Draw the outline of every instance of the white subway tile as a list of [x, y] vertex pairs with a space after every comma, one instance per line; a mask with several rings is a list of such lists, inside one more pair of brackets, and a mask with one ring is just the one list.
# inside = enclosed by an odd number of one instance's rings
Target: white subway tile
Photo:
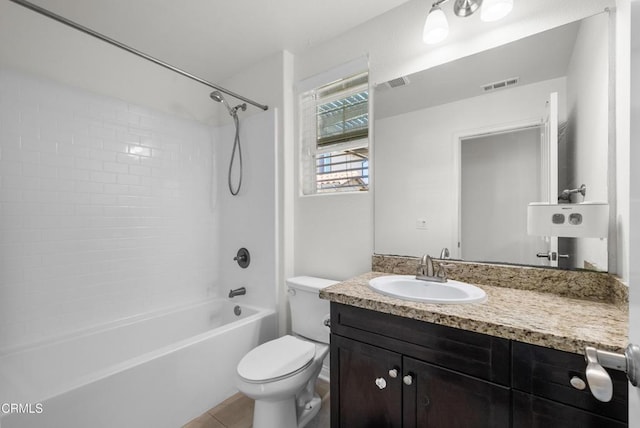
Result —
[[139, 164], [140, 162], [140, 156], [133, 154], [126, 154], [118, 153], [117, 156], [117, 162], [125, 164]]
[[129, 171], [130, 166], [126, 164], [111, 162], [104, 162], [103, 167], [104, 171], [108, 172], [119, 173], [123, 174], [121, 173], [127, 174]]
[[89, 148], [86, 147], [82, 147], [67, 143], [59, 143], [57, 146], [57, 154], [63, 156], [70, 157], [74, 157], [89, 158]]
[[11, 175], [16, 176], [20, 176], [22, 169], [22, 164], [19, 162], [8, 160], [2, 159], [2, 153], [0, 153], [0, 176], [7, 176]]
[[119, 177], [119, 176], [114, 173], [106, 172], [91, 172], [90, 179], [93, 181], [103, 183], [115, 183]]
[[125, 142], [118, 141], [112, 140], [105, 140], [103, 143], [103, 149], [109, 151], [120, 153], [128, 153], [128, 144]]
[[[103, 139], [95, 136], [75, 135], [72, 141], [73, 145], [76, 146], [88, 148], [93, 149], [102, 149], [103, 145]], [[91, 153], [91, 151], [88, 152]]]
[[80, 181], [76, 182], [75, 187], [76, 193], [88, 193], [90, 199], [91, 194], [98, 193], [102, 193], [105, 191], [104, 186], [106, 186], [102, 183], [95, 181]]
[[38, 136], [34, 136], [22, 135], [20, 145], [21, 150], [32, 152], [40, 152], [55, 153], [57, 150], [57, 142], [48, 140], [41, 140]]
[[92, 149], [89, 152], [89, 156], [91, 159], [98, 160], [104, 162], [115, 162], [116, 160], [116, 153], [111, 151], [100, 150], [96, 150]]
[[128, 150], [130, 154], [139, 156], [150, 157], [152, 154], [152, 149], [148, 147], [138, 145], [134, 145], [130, 144]]
[[[112, 320], [120, 316], [170, 305], [205, 295], [215, 273], [209, 259], [216, 247], [210, 243], [217, 219], [209, 212], [210, 152], [210, 132], [205, 126], [105, 97], [73, 89], [41, 79], [0, 71], [0, 90], [10, 93], [11, 104], [5, 103], [6, 98], [0, 95], [0, 251], [10, 248], [14, 253], [0, 254], [2, 264], [16, 266], [13, 274], [0, 269], [0, 285], [13, 280], [19, 311], [12, 312], [10, 325], [0, 322], [0, 346], [49, 337], [93, 324]], [[7, 301], [0, 299], [0, 315]]]
[[40, 185], [40, 180], [38, 177], [10, 176], [3, 176], [0, 185], [5, 189], [19, 189], [23, 190], [28, 189], [32, 190], [39, 189]]
[[140, 183], [140, 177], [135, 175], [125, 174], [118, 174], [117, 177], [117, 182], [120, 184], [135, 185], [139, 185]]
[[75, 158], [74, 167], [77, 169], [85, 170], [102, 171], [102, 161], [92, 159], [80, 158]]
[[72, 168], [74, 164], [74, 161], [73, 157], [60, 154], [58, 150], [58, 153], [40, 153], [40, 164], [45, 165], [54, 166], [60, 168]]
[[104, 187], [104, 192], [108, 194], [128, 194], [129, 192], [129, 186], [122, 184], [105, 184]]

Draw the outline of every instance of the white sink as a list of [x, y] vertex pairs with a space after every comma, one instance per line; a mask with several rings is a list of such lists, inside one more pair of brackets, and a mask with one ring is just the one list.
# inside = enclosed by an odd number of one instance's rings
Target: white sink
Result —
[[446, 283], [418, 280], [412, 275], [392, 275], [374, 278], [369, 281], [369, 286], [377, 292], [389, 296], [412, 301], [440, 304], [459, 304], [484, 302], [487, 298], [486, 294], [483, 290], [476, 286], [462, 282], [449, 279]]

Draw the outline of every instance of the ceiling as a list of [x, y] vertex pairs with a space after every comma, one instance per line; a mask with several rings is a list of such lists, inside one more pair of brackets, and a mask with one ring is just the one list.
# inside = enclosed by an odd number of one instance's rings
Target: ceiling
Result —
[[404, 0], [237, 0], [184, 0], [30, 0], [35, 4], [184, 70], [214, 82], [219, 82], [273, 54], [285, 50], [297, 54], [345, 32], [408, 1]]

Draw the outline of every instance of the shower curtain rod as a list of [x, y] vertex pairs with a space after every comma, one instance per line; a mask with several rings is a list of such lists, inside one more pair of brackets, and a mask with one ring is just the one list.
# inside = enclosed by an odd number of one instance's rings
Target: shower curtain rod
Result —
[[108, 43], [179, 74], [238, 99], [248, 103], [263, 110], [268, 110], [268, 106], [256, 102], [187, 72], [155, 58], [147, 54], [93, 30], [61, 16], [28, 1], [24, 0], [8, 0], [40, 14]]

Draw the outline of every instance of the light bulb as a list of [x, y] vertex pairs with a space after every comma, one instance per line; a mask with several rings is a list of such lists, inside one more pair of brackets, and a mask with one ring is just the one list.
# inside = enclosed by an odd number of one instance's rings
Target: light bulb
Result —
[[433, 6], [429, 12], [425, 22], [423, 33], [423, 41], [427, 44], [435, 44], [441, 42], [447, 37], [449, 30], [448, 22], [444, 13], [438, 6]]
[[513, 0], [484, 0], [481, 9], [481, 20], [485, 22], [489, 22], [496, 21], [504, 17], [509, 14], [513, 7]]

